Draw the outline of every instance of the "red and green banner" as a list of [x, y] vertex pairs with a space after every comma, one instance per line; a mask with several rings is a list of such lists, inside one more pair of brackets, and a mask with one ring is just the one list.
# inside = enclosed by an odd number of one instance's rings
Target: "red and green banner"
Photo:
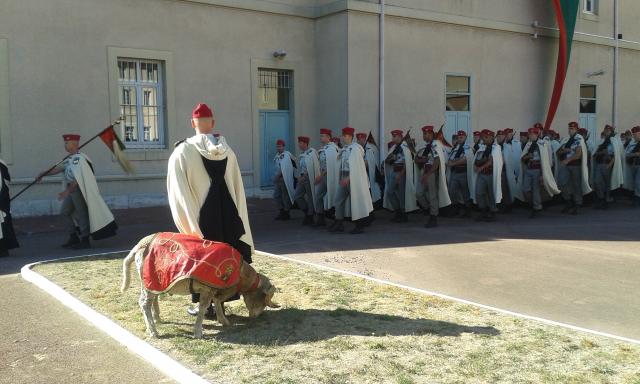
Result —
[[550, 129], [558, 107], [562, 93], [570, 60], [571, 51], [576, 24], [580, 2], [580, 0], [551, 0], [555, 9], [557, 22], [559, 27], [559, 48], [555, 82], [553, 91], [544, 128], [545, 130]]

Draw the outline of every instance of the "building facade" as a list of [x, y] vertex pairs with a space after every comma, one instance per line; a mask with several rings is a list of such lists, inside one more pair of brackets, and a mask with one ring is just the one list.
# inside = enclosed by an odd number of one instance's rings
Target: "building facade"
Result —
[[[365, 132], [371, 131], [378, 142], [387, 142], [390, 130], [412, 128], [417, 135], [422, 124], [444, 125], [447, 136], [459, 130], [513, 128], [521, 131], [544, 119], [553, 86], [558, 42], [552, 0], [388, 0], [383, 8], [379, 1], [349, 0], [109, 0], [0, 0], [0, 156], [12, 170], [14, 193], [33, 180], [34, 176], [64, 156], [61, 133], [79, 132], [86, 140], [121, 116], [120, 132], [138, 174], [125, 177], [104, 145], [97, 141], [84, 149], [93, 160], [101, 191], [112, 208], [123, 208], [166, 204], [166, 163], [175, 142], [191, 135], [190, 112], [195, 103], [205, 102], [213, 107], [218, 129], [237, 152], [248, 195], [269, 193], [275, 139], [284, 137], [293, 153], [296, 135], [317, 136], [318, 129], [325, 126], [337, 132], [347, 124]], [[567, 121], [579, 120], [594, 133], [609, 122], [624, 130], [640, 123], [640, 26], [640, 2], [617, 0], [582, 0], [570, 67], [554, 128], [564, 133]], [[14, 212], [17, 216], [56, 213], [60, 204], [55, 200], [61, 181], [52, 177], [13, 201]]]

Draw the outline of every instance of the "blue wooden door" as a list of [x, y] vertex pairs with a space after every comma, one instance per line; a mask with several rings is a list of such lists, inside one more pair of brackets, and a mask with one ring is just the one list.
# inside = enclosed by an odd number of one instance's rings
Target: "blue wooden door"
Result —
[[466, 111], [447, 111], [445, 114], [446, 121], [445, 126], [443, 129], [446, 140], [451, 144], [452, 136], [456, 134], [461, 130], [466, 132], [468, 137], [472, 137], [471, 131], [470, 112]]
[[292, 148], [292, 142], [290, 138], [290, 115], [289, 111], [260, 111], [261, 155], [261, 187], [268, 187], [273, 185], [273, 177], [275, 172], [273, 160], [277, 151], [276, 148], [276, 140], [281, 139], [287, 143], [286, 149], [293, 153], [296, 151]]

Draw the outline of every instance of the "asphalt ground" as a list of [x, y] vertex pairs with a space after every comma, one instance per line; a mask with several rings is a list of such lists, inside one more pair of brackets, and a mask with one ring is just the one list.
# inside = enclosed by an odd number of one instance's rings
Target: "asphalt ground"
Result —
[[[426, 218], [420, 214], [412, 214], [408, 223], [391, 224], [389, 212], [377, 212], [375, 222], [362, 235], [330, 234], [325, 230], [301, 226], [302, 212], [294, 211], [292, 221], [280, 222], [272, 220], [276, 213], [273, 201], [250, 199], [249, 206], [252, 229], [257, 249], [343, 269], [500, 308], [640, 340], [640, 294], [640, 209], [632, 209], [625, 200], [613, 205], [607, 212], [584, 208], [578, 216], [562, 215], [559, 207], [550, 207], [537, 219], [527, 219], [528, 212], [522, 209], [500, 216], [494, 223], [479, 223], [470, 219], [440, 218], [439, 228], [424, 229]], [[157, 231], [173, 231], [174, 227], [167, 207], [114, 211], [120, 229], [117, 237], [93, 243], [91, 251], [68, 251], [59, 247], [67, 238], [62, 220], [55, 216], [14, 220], [22, 248], [12, 251], [10, 257], [0, 258], [0, 286], [4, 289], [0, 299], [0, 383], [124, 383], [161, 382], [168, 379], [37, 288], [21, 280], [18, 274], [23, 265], [39, 260], [128, 249], [144, 236]]]

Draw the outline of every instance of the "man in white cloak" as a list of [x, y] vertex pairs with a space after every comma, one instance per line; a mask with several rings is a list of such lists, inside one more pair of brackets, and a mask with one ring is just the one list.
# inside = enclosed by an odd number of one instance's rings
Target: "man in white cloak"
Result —
[[69, 154], [63, 163], [48, 172], [42, 172], [37, 177], [38, 182], [45, 176], [64, 173], [65, 190], [58, 195], [58, 199], [62, 201], [61, 214], [67, 222], [70, 235], [68, 241], [61, 247], [73, 249], [85, 249], [90, 248], [90, 238], [97, 240], [116, 235], [117, 225], [111, 212], [101, 196], [94, 173], [92, 161], [83, 153], [78, 151], [80, 136], [76, 134], [63, 134], [65, 149]]
[[290, 152], [285, 150], [285, 141], [281, 139], [277, 139], [276, 144], [277, 153], [274, 158], [274, 167], [275, 171], [274, 180], [274, 192], [273, 197], [277, 204], [279, 209], [279, 215], [274, 219], [285, 221], [290, 219], [290, 209], [295, 199], [295, 187], [294, 178], [296, 177], [295, 160], [293, 156]]
[[391, 133], [394, 144], [389, 151], [384, 165], [386, 182], [383, 203], [383, 207], [395, 212], [393, 222], [400, 223], [408, 221], [407, 213], [417, 210], [416, 193], [414, 175], [414, 164], [413, 155], [407, 144], [404, 140], [404, 134], [402, 130], [393, 130]]
[[356, 129], [349, 127], [342, 128], [342, 136], [344, 145], [339, 154], [338, 162], [339, 164], [339, 180], [338, 187], [335, 199], [335, 221], [328, 230], [332, 233], [345, 232], [343, 223], [348, 211], [352, 221], [355, 223], [355, 228], [349, 232], [352, 234], [358, 234], [363, 233], [363, 229], [366, 225], [367, 220], [373, 209], [364, 159], [364, 150], [360, 145], [353, 141]]
[[[180, 233], [192, 235], [208, 240], [227, 243], [237, 250], [247, 263], [251, 263], [254, 250], [242, 177], [235, 153], [227, 144], [224, 136], [214, 136], [213, 131], [215, 123], [212, 110], [205, 104], [198, 104], [192, 113], [191, 125], [196, 135], [177, 143], [168, 161], [167, 188], [169, 204], [174, 222]], [[204, 316], [208, 319], [214, 319], [216, 315], [211, 305]], [[198, 306], [187, 311], [192, 315], [198, 315]], [[199, 302], [199, 295], [193, 294], [192, 299], [193, 303]], [[239, 296], [229, 299], [236, 300]]]
[[365, 160], [367, 168], [371, 195], [374, 206], [382, 200], [382, 191], [379, 182], [382, 176], [382, 173], [380, 167], [379, 151], [376, 145], [367, 141], [368, 137], [367, 133], [357, 133], [356, 137], [359, 145], [363, 147], [365, 151]]
[[594, 188], [596, 195], [595, 209], [608, 209], [608, 203], [607, 199], [610, 191], [617, 189], [623, 184], [622, 155], [622, 143], [615, 135], [614, 128], [610, 125], [606, 125], [603, 131], [603, 138], [596, 149], [593, 154], [594, 180]]
[[474, 190], [473, 185], [473, 168], [474, 156], [472, 148], [466, 144], [467, 136], [466, 131], [459, 130], [454, 145], [448, 156], [446, 166], [447, 170], [448, 190], [451, 202], [456, 204], [458, 209], [457, 213], [459, 217], [471, 217], [472, 198], [470, 192]]
[[532, 209], [529, 218], [536, 218], [542, 209], [542, 199], [541, 188], [544, 188], [549, 196], [553, 196], [560, 193], [555, 181], [551, 167], [551, 155], [552, 151], [550, 141], [543, 139], [539, 139], [540, 131], [538, 128], [530, 128], [528, 142], [521, 154], [521, 177], [519, 180], [520, 187], [523, 192], [525, 199], [531, 202]]
[[626, 168], [625, 177], [625, 188], [633, 192], [632, 201], [633, 206], [640, 207], [640, 126], [636, 126], [631, 130], [633, 137], [629, 145], [627, 145], [625, 153]]
[[562, 140], [559, 148], [556, 152], [559, 162], [560, 168], [557, 181], [566, 204], [561, 212], [576, 215], [578, 212], [578, 208], [582, 206], [583, 196], [591, 192], [591, 188], [589, 185], [589, 178], [587, 152], [585, 140], [578, 132], [579, 127], [577, 122], [570, 122], [568, 126], [568, 131], [569, 135]]
[[416, 151], [415, 166], [414, 170], [416, 190], [416, 199], [429, 216], [429, 220], [425, 225], [426, 228], [432, 228], [437, 227], [437, 219], [440, 208], [451, 204], [447, 187], [446, 172], [444, 160], [446, 158], [440, 141], [434, 139], [434, 126], [429, 125], [422, 128], [424, 145]]
[[316, 191], [315, 186], [316, 175], [320, 175], [320, 171], [318, 155], [316, 150], [309, 146], [310, 138], [305, 136], [300, 136], [298, 139], [298, 145], [301, 152], [299, 157], [298, 172], [299, 170], [298, 181], [295, 189], [294, 200], [300, 209], [306, 214], [302, 224], [310, 226], [314, 224], [314, 216], [316, 211], [315, 202], [315, 195]]
[[335, 143], [331, 140], [332, 136], [332, 130], [323, 127], [320, 131], [320, 140], [323, 147], [318, 151], [319, 167], [320, 174], [315, 177], [315, 206], [317, 214], [317, 218], [314, 227], [321, 227], [325, 226], [325, 212], [333, 208], [338, 182], [338, 163], [337, 161], [339, 149]]
[[481, 133], [483, 144], [476, 153], [474, 161], [475, 193], [475, 200], [481, 212], [476, 221], [495, 221], [497, 209], [497, 204], [501, 202], [502, 198], [502, 178], [503, 158], [500, 145], [495, 142], [495, 134], [492, 130], [485, 129]]

